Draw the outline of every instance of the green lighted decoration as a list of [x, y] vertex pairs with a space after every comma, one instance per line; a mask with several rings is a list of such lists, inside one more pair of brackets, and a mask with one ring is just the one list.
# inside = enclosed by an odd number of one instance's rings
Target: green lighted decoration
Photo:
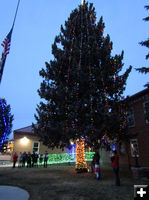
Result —
[[93, 155], [94, 157], [95, 152], [85, 152], [85, 155], [86, 161], [92, 161], [93, 159]]
[[[76, 160], [76, 153], [62, 153], [60, 154], [49, 154], [48, 157], [48, 162], [49, 166], [51, 164], [57, 164], [66, 163], [75, 162]], [[92, 161], [93, 157], [95, 152], [85, 152], [85, 157], [86, 161]], [[39, 162], [39, 166], [40, 164], [42, 165], [43, 163], [44, 162], [40, 163]]]

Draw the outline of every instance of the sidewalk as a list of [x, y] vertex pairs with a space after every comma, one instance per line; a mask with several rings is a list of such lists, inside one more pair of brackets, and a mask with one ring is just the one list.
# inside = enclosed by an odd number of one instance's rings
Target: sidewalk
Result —
[[10, 200], [8, 199], [15, 200], [27, 200], [29, 199], [29, 195], [28, 192], [18, 187], [8, 186], [4, 186], [0, 185], [0, 199], [3, 200]]

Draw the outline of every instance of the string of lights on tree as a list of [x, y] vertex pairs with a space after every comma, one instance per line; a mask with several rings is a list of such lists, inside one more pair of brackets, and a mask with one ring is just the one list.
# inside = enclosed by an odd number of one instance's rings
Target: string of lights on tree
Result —
[[75, 167], [77, 172], [87, 172], [87, 165], [85, 157], [85, 147], [84, 140], [83, 138], [81, 139], [76, 140], [76, 165]]
[[71, 13], [67, 21], [65, 21], [65, 27], [61, 26], [61, 33], [56, 37], [53, 45], [52, 46], [52, 52], [55, 59], [46, 64], [46, 70], [42, 69], [39, 74], [45, 79], [41, 84], [39, 94], [47, 103], [43, 102], [38, 106], [36, 118], [39, 125], [37, 132], [46, 145], [53, 147], [60, 145], [62, 148], [68, 144], [71, 139], [77, 143], [82, 142], [82, 138], [84, 138], [85, 145], [96, 148], [99, 143], [103, 142], [109, 137], [109, 141], [114, 138], [120, 136], [120, 132], [123, 132], [125, 125], [125, 113], [121, 105], [123, 91], [128, 76], [132, 68], [127, 69], [125, 73], [119, 76], [119, 73], [122, 68], [123, 53], [120, 55], [111, 56], [112, 46], [109, 35], [104, 36], [104, 26], [103, 20], [102, 16], [97, 24], [96, 21], [96, 13], [93, 4], [88, 5], [84, 0], [81, 5]]
[[[85, 149], [85, 147], [84, 142], [85, 142], [83, 138], [78, 138], [76, 141], [76, 165], [75, 167], [78, 172], [83, 171], [87, 171], [87, 164], [85, 158], [85, 153], [84, 155]], [[83, 38], [83, 34], [81, 30], [80, 36], [81, 34], [80, 39], [80, 50], [79, 61], [77, 71], [77, 81], [76, 94], [77, 104], [75, 112], [75, 118], [77, 119], [75, 119], [78, 124], [78, 128], [76, 129], [78, 129], [80, 125], [79, 122], [78, 116], [79, 114], [78, 115], [79, 110], [78, 110], [80, 102], [79, 95], [80, 76], [80, 72], [82, 65], [82, 54]], [[80, 12], [81, 29], [82, 31], [83, 20], [82, 22], [83, 18], [83, 10], [82, 8], [83, 4], [80, 8]]]
[[[91, 67], [91, 55], [89, 42], [89, 38], [87, 38], [88, 42], [88, 50], [89, 48], [88, 57], [88, 63], [89, 79], [89, 86], [91, 91], [92, 89], [92, 88], [94, 85], [93, 80], [94, 82], [94, 76], [92, 72], [94, 72], [94, 66]], [[94, 111], [93, 104], [93, 97], [91, 93], [90, 95], [90, 126], [91, 134], [94, 134], [94, 118], [93, 111], [94, 113], [93, 109]], [[92, 19], [94, 23], [95, 17], [94, 13], [92, 17], [92, 15], [88, 16], [90, 17], [90, 21], [92, 21]], [[87, 32], [88, 37], [89, 35], [89, 30], [87, 22], [87, 14], [86, 16]], [[90, 10], [89, 11], [90, 13]]]
[[9, 133], [10, 134], [12, 126], [12, 123], [13, 117], [10, 112], [10, 105], [7, 105], [5, 99], [0, 99], [0, 149], [1, 149], [4, 143], [8, 138]]

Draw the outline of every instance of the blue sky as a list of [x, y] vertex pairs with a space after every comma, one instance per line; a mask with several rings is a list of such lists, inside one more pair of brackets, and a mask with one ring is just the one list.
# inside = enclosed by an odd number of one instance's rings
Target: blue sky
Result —
[[[81, 0], [21, 0], [15, 25], [12, 36], [10, 53], [8, 54], [0, 88], [0, 98], [5, 98], [11, 106], [12, 112], [14, 115], [13, 127], [12, 131], [27, 126], [31, 125], [32, 122], [35, 122], [34, 115], [36, 111], [36, 106], [40, 101], [37, 91], [39, 88], [42, 79], [39, 76], [39, 70], [43, 67], [45, 67], [45, 62], [50, 61], [53, 57], [51, 51], [51, 46], [56, 35], [60, 34], [60, 27], [68, 18], [72, 10], [74, 10], [81, 2]], [[105, 28], [104, 35], [109, 34], [112, 42], [113, 42], [113, 49], [112, 54], [120, 54], [123, 49], [124, 51], [124, 70], [131, 65], [134, 67], [128, 79], [126, 89], [124, 95], [132, 95], [144, 89], [144, 85], [148, 80], [148, 76], [137, 72], [134, 68], [144, 66], [148, 67], [148, 62], [144, 57], [148, 53], [148, 49], [139, 45], [139, 42], [147, 39], [149, 35], [148, 30], [149, 23], [142, 20], [145, 17], [149, 15], [148, 11], [143, 8], [149, 3], [145, 0], [90, 0], [89, 2], [94, 4], [98, 21], [101, 15], [105, 23]], [[13, 20], [18, 0], [0, 0], [0, 44], [2, 42], [10, 30]], [[0, 53], [2, 53], [2, 47], [0, 47]]]

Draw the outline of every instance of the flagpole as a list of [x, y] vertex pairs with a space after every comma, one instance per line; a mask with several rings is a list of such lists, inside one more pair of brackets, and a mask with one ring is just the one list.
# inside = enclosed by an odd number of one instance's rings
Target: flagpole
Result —
[[1, 82], [4, 69], [4, 67], [7, 55], [9, 54], [11, 39], [12, 33], [14, 26], [17, 14], [20, 1], [21, 0], [18, 0], [17, 6], [14, 19], [13, 22], [12, 27], [10, 31], [7, 35], [2, 44], [0, 45], [2, 45], [4, 49], [1, 56], [0, 63], [0, 84]]
[[13, 29], [15, 22], [18, 10], [20, 2], [20, 0], [18, 0], [18, 2], [16, 10], [14, 19], [13, 23], [12, 28]]

